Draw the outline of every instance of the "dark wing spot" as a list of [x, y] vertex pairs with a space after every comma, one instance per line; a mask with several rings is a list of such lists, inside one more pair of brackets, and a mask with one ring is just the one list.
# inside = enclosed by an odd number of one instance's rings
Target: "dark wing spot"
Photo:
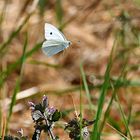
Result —
[[69, 40], [68, 45], [71, 45], [71, 42]]
[[52, 35], [52, 32], [50, 32], [50, 35]]

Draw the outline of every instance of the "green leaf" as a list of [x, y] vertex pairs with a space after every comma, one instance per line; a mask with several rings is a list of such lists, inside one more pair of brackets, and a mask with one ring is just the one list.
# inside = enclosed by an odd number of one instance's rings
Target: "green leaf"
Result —
[[61, 112], [60, 112], [57, 110], [56, 110], [53, 115], [52, 117], [52, 121], [54, 121], [54, 122], [59, 120], [61, 117]]

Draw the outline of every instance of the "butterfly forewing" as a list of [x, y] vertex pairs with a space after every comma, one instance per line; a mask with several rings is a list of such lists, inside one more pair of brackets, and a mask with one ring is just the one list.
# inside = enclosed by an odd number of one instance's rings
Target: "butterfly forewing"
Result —
[[49, 40], [53, 40], [66, 41], [66, 39], [63, 34], [63, 33], [60, 32], [57, 28], [50, 24], [46, 23], [45, 26], [45, 39]]

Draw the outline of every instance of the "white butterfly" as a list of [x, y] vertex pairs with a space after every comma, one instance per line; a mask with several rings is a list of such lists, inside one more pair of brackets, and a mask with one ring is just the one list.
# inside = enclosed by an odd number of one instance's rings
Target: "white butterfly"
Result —
[[43, 41], [42, 50], [44, 53], [45, 54], [49, 57], [58, 53], [61, 51], [62, 51], [66, 48], [70, 46], [71, 42], [66, 39], [62, 32], [60, 32], [57, 28], [50, 24], [46, 23], [45, 24], [45, 37], [46, 41], [44, 43]]

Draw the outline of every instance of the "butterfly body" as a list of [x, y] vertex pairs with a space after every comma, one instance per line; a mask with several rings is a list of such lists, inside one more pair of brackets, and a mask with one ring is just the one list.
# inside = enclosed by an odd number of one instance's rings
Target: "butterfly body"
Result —
[[44, 43], [43, 41], [42, 50], [44, 53], [45, 54], [49, 57], [50, 57], [62, 51], [70, 46], [71, 42], [67, 40], [63, 34], [63, 33], [60, 32], [57, 28], [50, 24], [46, 23], [45, 26], [45, 37], [46, 41]]

